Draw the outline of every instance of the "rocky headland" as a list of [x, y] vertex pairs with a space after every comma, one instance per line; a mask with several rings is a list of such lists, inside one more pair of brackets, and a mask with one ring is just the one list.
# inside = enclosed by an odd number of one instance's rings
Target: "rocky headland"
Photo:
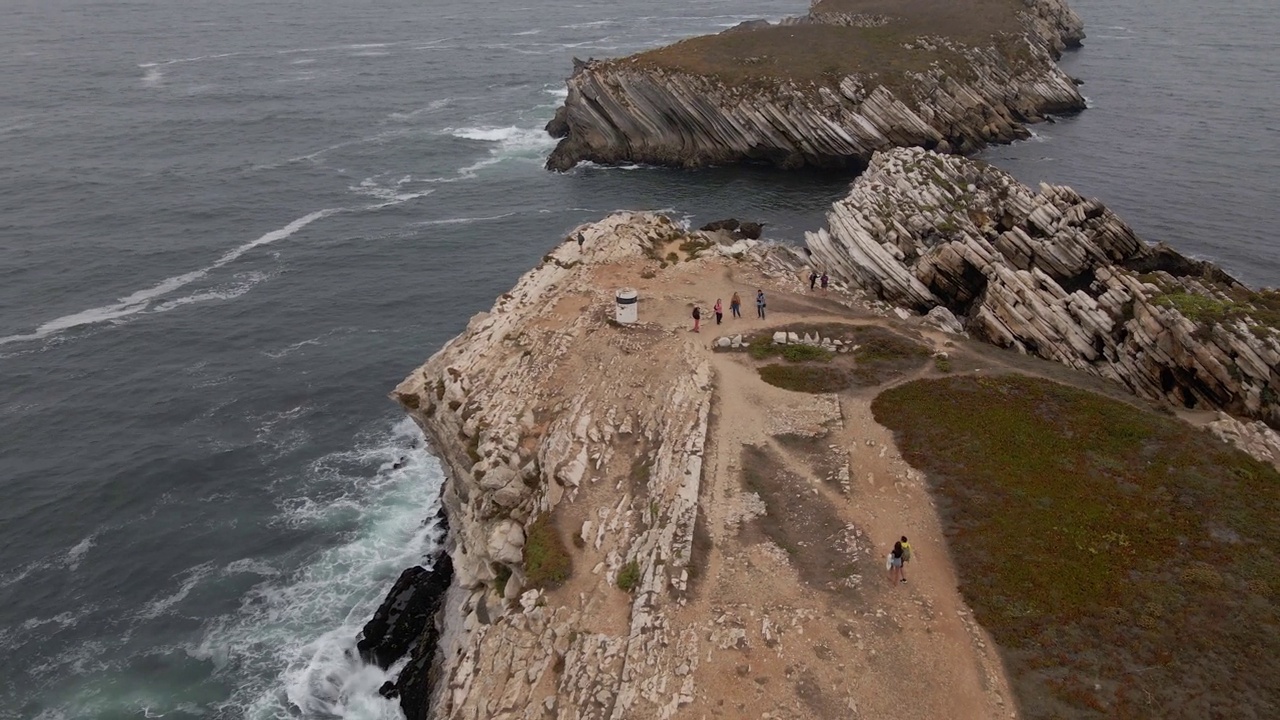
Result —
[[566, 100], [546, 129], [562, 139], [546, 163], [551, 170], [566, 170], [583, 161], [692, 167], [750, 162], [788, 168], [811, 167], [862, 168], [876, 151], [896, 146], [915, 146], [961, 153], [1029, 136], [1025, 125], [1043, 120], [1046, 115], [1080, 110], [1086, 105], [1075, 84], [1054, 62], [1063, 49], [1078, 45], [1084, 36], [1081, 22], [1062, 0], [977, 0], [960, 4], [941, 0], [817, 0], [807, 15], [772, 24], [760, 21], [624, 58], [575, 62]]
[[[912, 148], [879, 154], [807, 249], [742, 238], [738, 222], [690, 232], [661, 215], [622, 212], [576, 230], [392, 393], [422, 428], [448, 469], [442, 504], [450, 530], [441, 571], [402, 577], [366, 631], [362, 650], [384, 668], [406, 652], [412, 657], [393, 688], [409, 718], [835, 717], [1042, 716], [1061, 699], [1037, 700], [1053, 682], [1043, 665], [1008, 665], [1018, 647], [962, 574], [967, 556], [951, 559], [955, 505], [935, 506], [939, 478], [924, 475], [929, 454], [904, 456], [883, 400], [887, 388], [1016, 376], [1066, 383], [1153, 422], [1154, 437], [1191, 432], [1179, 442], [1227, 474], [1230, 442], [1264, 463], [1237, 470], [1253, 482], [1280, 457], [1280, 436], [1260, 421], [1272, 419], [1276, 337], [1265, 323], [1269, 294], [1247, 290], [1219, 270], [1142, 241], [1108, 209], [1063, 187], [1027, 188], [987, 165]], [[928, 549], [908, 590], [884, 584], [884, 553], [900, 533]], [[639, 323], [616, 323], [614, 290], [630, 286], [640, 293]], [[926, 667], [930, 682], [906, 706], [886, 687]], [[829, 290], [809, 290], [808, 274], [824, 268], [836, 278]], [[1103, 462], [1108, 479], [1122, 460], [1099, 459], [1091, 443], [1079, 463]], [[765, 291], [767, 319], [755, 318], [755, 290]], [[710, 308], [720, 299], [728, 325], [716, 327]], [[694, 306], [703, 309], [702, 333], [689, 332]], [[743, 319], [728, 316], [733, 293], [743, 299]]]
[[[360, 636], [359, 651], [368, 663], [401, 669], [382, 693], [399, 699], [407, 718], [909, 718], [1262, 716], [1280, 706], [1279, 638], [1280, 538], [1271, 519], [1280, 508], [1280, 293], [1248, 289], [1217, 267], [1144, 240], [1102, 203], [1062, 186], [1028, 187], [990, 165], [960, 157], [986, 144], [1026, 137], [1025, 124], [1084, 106], [1082, 96], [1053, 60], [1084, 37], [1079, 19], [1059, 0], [818, 0], [807, 15], [774, 24], [758, 22], [627, 58], [576, 63], [567, 100], [547, 129], [563, 139], [547, 163], [560, 171], [584, 160], [690, 166], [752, 162], [865, 170], [802, 248], [760, 240], [762, 225], [729, 219], [692, 231], [659, 214], [620, 212], [575, 230], [393, 391], [444, 463], [445, 552], [428, 567], [405, 570]], [[918, 548], [906, 583], [885, 582], [885, 554], [903, 534]], [[615, 291], [637, 291], [638, 322], [618, 322]]]
[[880, 154], [828, 214], [828, 227], [806, 236], [817, 264], [880, 299], [931, 316], [987, 342], [1054, 361], [1116, 381], [1141, 397], [1166, 400], [1180, 407], [1218, 410], [1280, 428], [1280, 293], [1248, 289], [1213, 264], [1187, 258], [1166, 245], [1144, 243], [1113, 211], [1067, 187], [1043, 185], [1036, 192], [989, 164], [907, 148]]

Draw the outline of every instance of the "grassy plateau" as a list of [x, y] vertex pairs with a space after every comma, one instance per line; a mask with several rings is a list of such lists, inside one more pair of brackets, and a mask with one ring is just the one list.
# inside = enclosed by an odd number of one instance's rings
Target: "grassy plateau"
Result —
[[1025, 376], [964, 377], [914, 381], [883, 392], [872, 405], [877, 420], [893, 430], [906, 460], [927, 473], [942, 513], [967, 602], [1003, 649], [1023, 713], [1030, 718], [1280, 718], [1280, 473], [1177, 419], [1088, 392]]

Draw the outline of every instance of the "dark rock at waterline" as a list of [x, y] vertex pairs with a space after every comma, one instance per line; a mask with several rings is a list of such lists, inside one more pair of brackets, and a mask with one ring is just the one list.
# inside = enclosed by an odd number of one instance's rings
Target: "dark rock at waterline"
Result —
[[736, 235], [742, 238], [755, 240], [760, 238], [763, 230], [763, 223], [744, 222], [740, 224], [737, 234]]
[[706, 224], [699, 229], [702, 231], [708, 232], [725, 231], [732, 232], [737, 230], [740, 224], [738, 220], [731, 218], [712, 222]]
[[[395, 687], [400, 699], [400, 704], [407, 720], [427, 720], [431, 694], [430, 671], [435, 656], [440, 635], [440, 628], [436, 622], [430, 621], [425, 624], [412, 649], [410, 658], [397, 679]], [[448, 553], [442, 553], [423, 590], [432, 599], [427, 618], [433, 618], [442, 607], [453, 576], [453, 563]]]
[[362, 630], [357, 649], [365, 661], [385, 669], [408, 652], [422, 635], [438, 609], [452, 577], [452, 564], [447, 554], [442, 554], [438, 560], [435, 569], [430, 571], [417, 566], [406, 569], [395, 582], [381, 605]]
[[763, 223], [743, 222], [733, 218], [729, 218], [708, 223], [700, 228], [701, 231], [710, 232], [725, 232], [730, 234], [736, 239], [759, 239], [763, 230]]
[[387, 681], [379, 688], [378, 692], [380, 696], [389, 699], [394, 699], [399, 697], [399, 691], [395, 683], [391, 681]]
[[416, 566], [404, 570], [371, 620], [366, 623], [357, 644], [357, 650], [366, 662], [377, 665], [384, 670], [409, 650], [412, 643], [420, 634], [428, 619], [427, 614], [429, 599], [422, 589], [431, 574], [428, 570]]
[[570, 128], [567, 119], [567, 115], [568, 111], [567, 107], [562, 105], [556, 111], [553, 117], [547, 124], [544, 129], [551, 137], [558, 138], [564, 138], [568, 136], [570, 132]]

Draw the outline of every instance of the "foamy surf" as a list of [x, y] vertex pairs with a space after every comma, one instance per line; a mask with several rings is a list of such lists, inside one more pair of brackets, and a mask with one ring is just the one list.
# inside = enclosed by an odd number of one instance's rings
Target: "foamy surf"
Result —
[[[269, 576], [247, 594], [238, 613], [214, 620], [189, 655], [213, 663], [216, 673], [237, 681], [233, 696], [213, 711], [253, 719], [297, 717], [339, 717], [345, 720], [388, 720], [402, 718], [398, 703], [381, 697], [376, 690], [399, 671], [395, 666], [388, 672], [363, 664], [355, 649], [355, 637], [380, 603], [389, 586], [404, 568], [426, 562], [439, 548], [440, 532], [435, 520], [443, 474], [437, 460], [428, 452], [416, 425], [404, 417], [366, 446], [324, 457], [310, 468], [317, 497], [305, 504], [305, 521], [321, 525], [355, 525], [346, 543], [323, 551], [305, 566], [287, 576]], [[236, 571], [266, 570], [255, 561], [234, 562]], [[283, 507], [286, 516], [302, 511], [302, 507]]]
[[523, 128], [514, 126], [498, 127], [446, 128], [439, 132], [461, 139], [491, 143], [490, 156], [458, 170], [459, 178], [473, 178], [481, 169], [501, 163], [508, 160], [521, 160], [542, 162], [558, 141], [550, 136], [542, 128]]
[[[313, 212], [293, 221], [281, 228], [268, 232], [254, 240], [228, 251], [211, 264], [197, 270], [170, 277], [153, 286], [118, 299], [115, 303], [96, 307], [60, 317], [42, 324], [32, 333], [0, 337], [0, 345], [24, 341], [38, 340], [63, 331], [78, 327], [119, 320], [151, 309], [156, 300], [207, 276], [211, 272], [233, 262], [253, 249], [279, 241], [294, 234], [311, 223], [341, 211], [341, 208], [329, 208]], [[202, 299], [217, 299], [216, 293]]]

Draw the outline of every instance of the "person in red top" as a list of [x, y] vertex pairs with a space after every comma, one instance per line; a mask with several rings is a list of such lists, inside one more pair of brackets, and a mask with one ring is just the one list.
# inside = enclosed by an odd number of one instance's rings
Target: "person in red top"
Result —
[[721, 299], [718, 297], [713, 308], [715, 315], [715, 320], [717, 325], [721, 325], [723, 314], [723, 308]]

